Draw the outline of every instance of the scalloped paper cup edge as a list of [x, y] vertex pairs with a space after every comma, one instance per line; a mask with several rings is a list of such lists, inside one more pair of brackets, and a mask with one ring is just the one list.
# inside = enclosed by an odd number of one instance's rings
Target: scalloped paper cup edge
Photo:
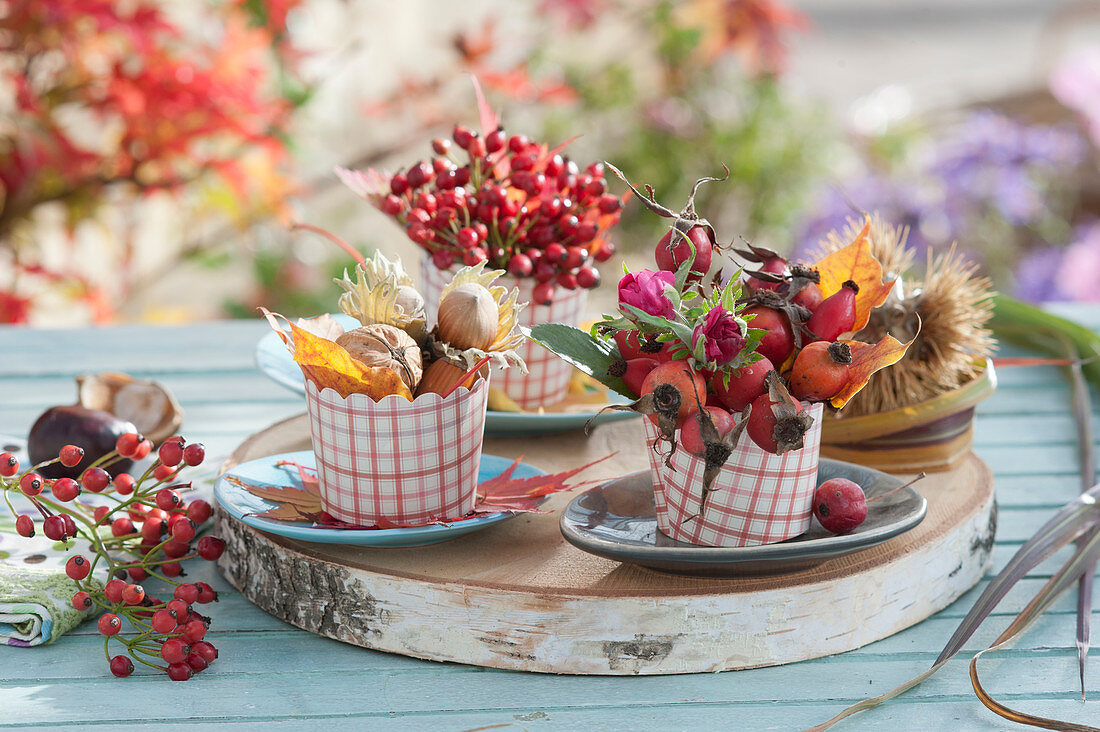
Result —
[[365, 394], [352, 394], [346, 399], [330, 388], [321, 389], [306, 379], [307, 406], [323, 509], [339, 520], [366, 527], [380, 522], [404, 525], [422, 525], [461, 518], [474, 508], [480, 463], [488, 392], [488, 379], [480, 379], [470, 390], [462, 386], [445, 399], [437, 394], [423, 394], [410, 401], [398, 395], [388, 395], [376, 402]]

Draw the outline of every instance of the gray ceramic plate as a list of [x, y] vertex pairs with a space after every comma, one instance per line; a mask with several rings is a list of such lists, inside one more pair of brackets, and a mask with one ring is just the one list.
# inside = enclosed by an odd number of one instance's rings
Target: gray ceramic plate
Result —
[[[592, 489], [574, 499], [560, 517], [560, 528], [565, 539], [582, 550], [607, 558], [672, 573], [715, 576], [730, 576], [785, 573], [807, 568], [830, 558], [871, 547], [910, 530], [924, 519], [927, 501], [911, 486], [870, 504], [867, 520], [852, 533], [841, 536], [829, 534], [815, 519], [806, 533], [781, 543], [737, 548], [705, 547], [678, 542], [661, 533], [657, 527], [650, 472], [644, 471], [620, 478]], [[850, 463], [822, 458], [818, 469], [818, 483], [837, 477], [849, 478], [863, 487], [868, 498], [888, 492], [902, 485], [902, 480], [885, 473]]]

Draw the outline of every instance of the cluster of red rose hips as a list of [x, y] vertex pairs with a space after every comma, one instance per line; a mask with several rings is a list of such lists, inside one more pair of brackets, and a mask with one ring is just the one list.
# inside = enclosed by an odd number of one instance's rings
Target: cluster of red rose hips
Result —
[[855, 300], [860, 288], [853, 280], [845, 282], [838, 292], [824, 299], [819, 286], [820, 274], [811, 267], [799, 264], [790, 265], [784, 258], [766, 249], [752, 247], [738, 253], [761, 266], [746, 279], [748, 308], [742, 314], [754, 316], [751, 327], [768, 331], [756, 350], [772, 364], [782, 368], [791, 357], [796, 356], [790, 378], [791, 393], [802, 400], [823, 401], [832, 398], [847, 381], [850, 352], [836, 346], [835, 339], [853, 328], [856, 315]]
[[[761, 359], [726, 373], [708, 373], [689, 367], [682, 357], [690, 349], [678, 340], [661, 341], [639, 330], [620, 330], [613, 334], [621, 360], [613, 363], [608, 373], [621, 377], [629, 389], [642, 398], [660, 385], [670, 386], [679, 394], [676, 418], [669, 414], [666, 432], [671, 433], [673, 420], [685, 450], [700, 456], [707, 455], [708, 445], [732, 432], [737, 422], [735, 416], [751, 406], [745, 428], [753, 442], [766, 451], [775, 454], [802, 447], [802, 436], [810, 424], [801, 402], [824, 402], [839, 394], [850, 381], [851, 348], [835, 338], [853, 329], [856, 315], [855, 300], [859, 285], [849, 280], [838, 292], [825, 299], [819, 287], [820, 275], [814, 268], [790, 263], [772, 251], [752, 246], [736, 253], [760, 266], [744, 282], [739, 314], [752, 328], [767, 331], [755, 349]], [[639, 195], [640, 200], [660, 215], [678, 220], [657, 244], [654, 254], [658, 269], [672, 272], [688, 264], [688, 287], [702, 288], [702, 280], [709, 270], [715, 244], [709, 224], [695, 217], [691, 203], [678, 215]]]
[[[439, 137], [431, 142], [435, 157], [429, 162], [419, 162], [389, 178], [389, 193], [371, 197], [378, 208], [404, 226], [410, 239], [432, 254], [433, 265], [445, 271], [457, 261], [470, 266], [487, 261], [491, 266], [504, 269], [517, 278], [533, 277], [537, 283], [532, 300], [541, 305], [551, 304], [556, 286], [568, 289], [597, 287], [601, 278], [593, 263], [606, 261], [614, 252], [614, 245], [603, 238], [605, 231], [619, 221], [622, 199], [609, 193], [602, 163], [592, 163], [582, 172], [575, 162], [522, 135], [508, 136], [502, 127], [484, 136], [457, 124], [451, 140]], [[463, 151], [464, 159], [457, 158], [457, 150]]]
[[[19, 474], [19, 460], [10, 453], [0, 453], [0, 490], [21, 493], [41, 514], [43, 534], [58, 542], [79, 536], [92, 546], [91, 557], [76, 553], [66, 562], [66, 573], [81, 588], [72, 598], [72, 606], [84, 612], [98, 606], [104, 611], [97, 622], [101, 634], [124, 645], [128, 655], [107, 655], [112, 673], [122, 678], [133, 673], [133, 659], [166, 672], [174, 680], [184, 680], [204, 669], [218, 656], [216, 648], [204, 639], [211, 620], [195, 612], [191, 606], [216, 601], [216, 594], [207, 583], [180, 583], [173, 579], [185, 574], [181, 562], [197, 556], [213, 562], [222, 555], [226, 544], [214, 535], [196, 539], [198, 528], [212, 516], [212, 506], [202, 498], [186, 502], [180, 492], [191, 484], [173, 482], [184, 466], [198, 466], [205, 458], [204, 446], [178, 436], [167, 439], [158, 449], [153, 464], [137, 478], [123, 471], [111, 476], [110, 467], [125, 460], [142, 460], [153, 451], [152, 443], [135, 432], [119, 435], [113, 451], [93, 462], [75, 478], [46, 479], [40, 471], [56, 463], [74, 469], [84, 458], [84, 450], [72, 444], [61, 448], [58, 457]], [[175, 586], [172, 599], [166, 602], [147, 594], [141, 583], [151, 577]], [[36, 522], [30, 515], [22, 514], [16, 518], [17, 533], [28, 538], [35, 534]], [[115, 504], [92, 506], [75, 500], [84, 491], [109, 496]], [[100, 567], [110, 579], [103, 587], [88, 578]], [[130, 636], [122, 634], [124, 618], [134, 630]]]

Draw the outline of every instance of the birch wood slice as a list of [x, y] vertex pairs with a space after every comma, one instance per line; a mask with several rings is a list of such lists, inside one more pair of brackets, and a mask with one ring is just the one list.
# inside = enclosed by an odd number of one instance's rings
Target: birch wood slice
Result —
[[[534, 672], [620, 675], [707, 672], [782, 664], [847, 651], [898, 632], [947, 606], [980, 579], [990, 560], [996, 521], [991, 470], [973, 454], [951, 471], [932, 474], [918, 484], [929, 504], [927, 517], [918, 527], [881, 545], [790, 574], [718, 579], [669, 575], [587, 554], [564, 542], [558, 527], [559, 513], [573, 496], [558, 493], [546, 505], [549, 515], [523, 515], [483, 531], [437, 545], [399, 549], [356, 548], [306, 543], [262, 533], [218, 511], [218, 531], [229, 547], [218, 563], [226, 578], [260, 608], [298, 627], [352, 644], [420, 658]], [[485, 452], [526, 461], [546, 471], [558, 471], [614, 453], [614, 457], [586, 471], [588, 480], [610, 479], [648, 467], [639, 420], [600, 426], [588, 439], [582, 434], [486, 439]], [[232, 455], [226, 467], [256, 458], [310, 447], [305, 415], [276, 424], [250, 438]]]

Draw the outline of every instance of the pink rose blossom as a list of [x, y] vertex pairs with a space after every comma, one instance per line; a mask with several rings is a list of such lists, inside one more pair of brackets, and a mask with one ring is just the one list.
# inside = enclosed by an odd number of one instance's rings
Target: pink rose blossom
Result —
[[701, 336], [706, 336], [704, 348], [706, 362], [715, 362], [720, 365], [732, 362], [737, 356], [746, 343], [741, 328], [733, 313], [721, 307], [715, 307], [705, 317], [704, 321], [695, 328], [692, 335], [692, 347], [694, 351]]
[[671, 320], [675, 318], [675, 309], [672, 302], [665, 293], [668, 288], [675, 287], [675, 275], [671, 272], [642, 270], [636, 273], [628, 273], [619, 281], [618, 292], [620, 308], [626, 305], [633, 306], [650, 315]]

